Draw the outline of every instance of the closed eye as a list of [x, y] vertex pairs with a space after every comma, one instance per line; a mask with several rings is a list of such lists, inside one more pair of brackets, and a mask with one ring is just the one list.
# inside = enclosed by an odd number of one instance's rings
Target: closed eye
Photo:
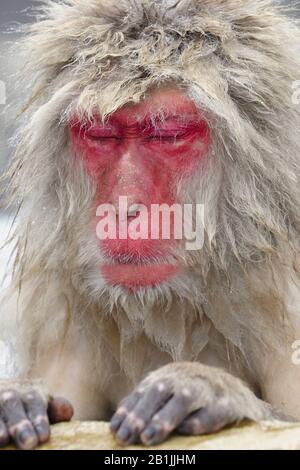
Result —
[[86, 134], [86, 137], [91, 140], [101, 142], [118, 141], [120, 140], [120, 138], [116, 136], [100, 136], [96, 135]]
[[118, 131], [119, 130], [114, 127], [116, 126], [104, 126], [106, 127], [98, 126], [92, 127], [94, 126], [87, 128], [84, 130], [84, 136], [90, 140], [95, 141], [104, 142], [114, 141], [119, 140], [120, 136]]
[[155, 142], [166, 143], [175, 144], [179, 141], [184, 139], [188, 137], [188, 133], [184, 132], [177, 132], [179, 133], [165, 134], [155, 134], [147, 136], [146, 140], [152, 142], [150, 141]]
[[169, 136], [158, 135], [155, 135], [147, 137], [147, 140], [154, 141], [159, 141], [174, 142], [176, 140], [176, 136], [173, 135]]

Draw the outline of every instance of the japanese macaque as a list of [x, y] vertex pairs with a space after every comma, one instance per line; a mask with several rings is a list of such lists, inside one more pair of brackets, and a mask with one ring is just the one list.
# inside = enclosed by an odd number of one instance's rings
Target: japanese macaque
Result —
[[[0, 407], [0, 447], [12, 440], [20, 449], [31, 449], [50, 438], [50, 423], [75, 419], [86, 420], [111, 420], [111, 429], [121, 446], [136, 443], [151, 445], [164, 441], [173, 431], [189, 435], [211, 433], [243, 420], [300, 419], [300, 369], [292, 359], [294, 342], [300, 338], [299, 242], [300, 238], [300, 110], [292, 100], [293, 84], [299, 77], [299, 25], [269, 0], [70, 0], [56, 2], [46, 0], [38, 12], [36, 21], [18, 45], [18, 52], [26, 59], [22, 70], [27, 96], [19, 121], [14, 159], [8, 174], [7, 201], [19, 210], [14, 235], [16, 246], [12, 285], [1, 304], [1, 330], [5, 341], [11, 345], [15, 366], [14, 377], [1, 380]], [[188, 218], [195, 231], [184, 230], [173, 209], [193, 206]], [[153, 207], [170, 208], [169, 219], [164, 211], [152, 229], [149, 216]], [[169, 221], [169, 237], [165, 237], [161, 226]], [[128, 206], [124, 213], [118, 204], [126, 199]]]

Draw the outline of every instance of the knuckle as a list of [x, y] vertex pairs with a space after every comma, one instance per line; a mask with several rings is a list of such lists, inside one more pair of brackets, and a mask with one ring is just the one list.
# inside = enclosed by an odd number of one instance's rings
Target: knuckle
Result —
[[173, 424], [169, 421], [166, 421], [162, 423], [161, 430], [162, 432], [167, 434], [171, 433], [174, 428]]
[[188, 390], [184, 391], [182, 390], [175, 393], [175, 397], [177, 404], [180, 408], [183, 407], [185, 407], [193, 402], [193, 398], [191, 393]]
[[47, 425], [49, 424], [49, 420], [47, 416], [45, 415], [40, 414], [34, 418], [33, 421], [34, 425], [38, 426], [43, 425]]
[[204, 425], [198, 418], [192, 418], [188, 424], [186, 424], [186, 431], [192, 434], [199, 434], [205, 431], [206, 429]]
[[136, 393], [138, 398], [142, 397], [145, 392], [146, 388], [145, 384], [144, 383], [142, 384], [137, 388]]
[[28, 405], [31, 406], [36, 402], [36, 398], [30, 393], [29, 392], [25, 394], [24, 393], [23, 398], [24, 402]]
[[144, 428], [146, 424], [146, 423], [143, 419], [139, 418], [137, 418], [135, 422], [135, 425], [138, 432], [141, 432]]
[[145, 425], [145, 421], [137, 416], [135, 413], [131, 412], [127, 417], [128, 424], [132, 427], [137, 431], [141, 430]]
[[162, 435], [169, 433], [172, 428], [168, 421], [163, 421], [159, 419], [153, 423], [153, 427], [155, 431], [155, 434], [159, 436]]
[[174, 429], [174, 425], [173, 420], [171, 416], [166, 417], [162, 417], [159, 413], [153, 417], [152, 421], [153, 425], [158, 433], [169, 433]]
[[162, 381], [164, 380], [158, 380], [160, 381], [156, 383], [155, 387], [158, 393], [160, 394], [167, 390], [167, 384]]
[[182, 405], [185, 405], [193, 401], [193, 395], [190, 389], [186, 387], [177, 393], [177, 397], [179, 401]]
[[191, 390], [187, 387], [184, 387], [181, 392], [182, 396], [185, 397], [190, 398], [192, 394]]
[[121, 406], [117, 409], [116, 414], [118, 416], [122, 417], [127, 415], [128, 411], [128, 410], [126, 406], [121, 404]]
[[38, 393], [34, 390], [29, 390], [24, 393], [24, 398], [28, 400], [32, 400], [30, 401], [37, 399], [39, 397]]
[[25, 400], [28, 405], [32, 405], [36, 403], [41, 403], [46, 404], [45, 401], [42, 396], [39, 392], [33, 389], [25, 392], [23, 396], [24, 402]]
[[134, 412], [130, 412], [127, 416], [127, 420], [130, 422], [134, 422], [136, 419], [137, 418]]
[[158, 413], [154, 415], [152, 419], [153, 424], [155, 424], [155, 428], [159, 428], [161, 424], [161, 417], [159, 413]]
[[147, 389], [147, 391], [151, 391], [155, 393], [160, 395], [164, 393], [168, 390], [171, 390], [172, 388], [172, 384], [167, 380], [165, 378], [157, 377], [154, 376], [152, 380], [149, 383]]
[[29, 431], [33, 430], [31, 422], [27, 419], [24, 419], [11, 426], [9, 426], [9, 430], [10, 434], [14, 436], [24, 432], [25, 431]]
[[2, 391], [0, 394], [0, 404], [3, 405], [16, 401], [20, 398], [20, 396], [18, 392], [16, 390], [12, 389], [7, 389], [9, 390]]

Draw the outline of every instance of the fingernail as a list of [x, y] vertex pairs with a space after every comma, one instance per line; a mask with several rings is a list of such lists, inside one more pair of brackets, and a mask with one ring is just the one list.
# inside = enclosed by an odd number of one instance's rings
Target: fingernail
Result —
[[114, 432], [116, 432], [120, 426], [123, 418], [119, 416], [115, 415], [111, 420], [110, 425], [111, 430]]
[[22, 447], [23, 448], [27, 449], [31, 449], [33, 448], [37, 445], [38, 441], [37, 442], [37, 437], [29, 431], [24, 431], [19, 434], [17, 439], [20, 443]]
[[118, 441], [123, 442], [123, 443], [129, 440], [131, 433], [128, 427], [124, 427], [118, 432], [117, 437]]
[[39, 441], [42, 443], [47, 442], [50, 436], [50, 431], [48, 426], [39, 424], [40, 425], [36, 425], [35, 428], [39, 438]]
[[156, 429], [152, 426], [150, 427], [149, 427], [143, 432], [141, 438], [146, 441], [152, 440], [156, 433]]
[[30, 432], [26, 430], [26, 431], [19, 432], [21, 433], [19, 434], [18, 438], [20, 441], [20, 442], [24, 443], [31, 437], [31, 433]]

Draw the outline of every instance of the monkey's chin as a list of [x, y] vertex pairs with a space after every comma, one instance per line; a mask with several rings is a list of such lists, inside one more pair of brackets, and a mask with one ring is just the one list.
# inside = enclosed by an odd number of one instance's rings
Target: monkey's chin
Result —
[[105, 265], [101, 268], [103, 277], [108, 284], [114, 286], [121, 286], [129, 290], [136, 290], [140, 288], [152, 288], [172, 278], [179, 272], [180, 268], [177, 266], [165, 264], [152, 264], [148, 265], [128, 264], [117, 264], [115, 265]]

